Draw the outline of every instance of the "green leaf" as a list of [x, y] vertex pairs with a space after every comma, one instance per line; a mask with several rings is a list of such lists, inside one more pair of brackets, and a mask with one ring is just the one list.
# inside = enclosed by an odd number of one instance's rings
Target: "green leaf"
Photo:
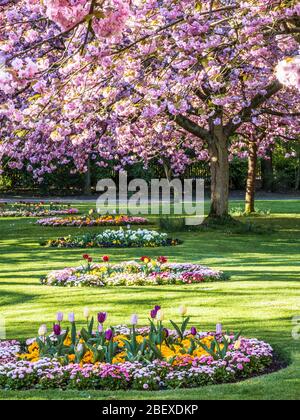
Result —
[[88, 331], [91, 336], [93, 332], [94, 321], [94, 317], [92, 317], [92, 318], [89, 325]]
[[178, 334], [181, 339], [182, 341], [183, 339], [183, 335], [181, 330], [177, 324], [171, 320], [170, 321], [171, 323], [174, 328]]
[[93, 13], [94, 17], [98, 18], [96, 19], [101, 19], [105, 18], [105, 13], [102, 11], [96, 10], [98, 11], [94, 11]]
[[184, 335], [184, 334], [187, 328], [187, 326], [190, 320], [190, 317], [187, 317], [184, 321], [181, 328], [182, 334], [183, 337]]
[[74, 321], [72, 324], [71, 331], [71, 340], [73, 345], [75, 346], [77, 337], [76, 325]]
[[81, 333], [80, 331], [80, 335], [86, 343], [87, 342], [88, 342], [90, 338], [90, 336], [88, 332], [87, 332], [85, 328], [82, 328]]
[[161, 360], [163, 359], [163, 357], [160, 351], [152, 342], [148, 341], [149, 346], [157, 358]]

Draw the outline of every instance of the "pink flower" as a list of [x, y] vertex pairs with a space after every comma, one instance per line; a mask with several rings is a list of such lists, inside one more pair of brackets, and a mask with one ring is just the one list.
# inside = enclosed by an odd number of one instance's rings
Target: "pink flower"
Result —
[[104, 8], [104, 18], [100, 19], [95, 19], [93, 22], [93, 28], [98, 38], [105, 38], [116, 37], [121, 35], [124, 28], [127, 20], [129, 16], [129, 5], [126, 1], [120, 0], [110, 0], [109, 7]]
[[47, 17], [53, 21], [64, 31], [72, 28], [84, 18], [88, 13], [89, 1], [83, 0], [45, 0], [46, 11]]

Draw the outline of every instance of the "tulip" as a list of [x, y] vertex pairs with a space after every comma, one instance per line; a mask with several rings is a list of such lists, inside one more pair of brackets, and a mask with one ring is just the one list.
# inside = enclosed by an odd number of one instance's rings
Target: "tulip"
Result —
[[197, 329], [194, 327], [192, 327], [191, 330], [191, 334], [194, 336], [198, 335], [197, 334]]
[[61, 312], [58, 312], [57, 315], [57, 322], [63, 322], [64, 316], [65, 315]]
[[111, 341], [113, 337], [113, 331], [110, 329], [106, 331], [105, 336], [105, 337], [107, 341]]
[[99, 324], [104, 324], [107, 318], [107, 313], [105, 312], [102, 312], [98, 313], [98, 320]]
[[83, 257], [83, 259], [87, 260], [91, 257], [87, 254], [84, 254]]
[[160, 309], [161, 311], [161, 306], [155, 306], [155, 310], [157, 313]]
[[69, 313], [68, 318], [68, 319], [70, 323], [74, 323], [75, 321], [75, 315], [72, 311], [72, 313]]
[[103, 333], [103, 326], [104, 325], [100, 324], [98, 326], [98, 331], [100, 334]]
[[165, 335], [165, 338], [168, 338], [170, 334], [169, 335], [169, 330], [166, 328], [164, 328], [163, 331]]
[[186, 306], [184, 305], [182, 305], [179, 309], [179, 313], [181, 316], [185, 316], [187, 314], [187, 310], [188, 311]]
[[218, 335], [222, 334], [223, 330], [223, 328], [222, 324], [217, 324], [216, 327], [216, 334]]
[[165, 318], [165, 316], [163, 310], [159, 310], [157, 313], [157, 320], [162, 322]]
[[110, 261], [110, 257], [108, 256], [103, 256], [102, 260], [104, 260], [102, 261], [106, 263]]
[[241, 340], [238, 340], [234, 345], [234, 350], [240, 350], [241, 346]]
[[84, 318], [87, 319], [89, 318], [90, 314], [89, 308], [87, 307], [85, 308], [84, 309]]
[[161, 264], [165, 264], [169, 261], [168, 260], [166, 257], [162, 256], [158, 258], [157, 261]]
[[76, 349], [78, 353], [80, 353], [84, 351], [84, 345], [81, 343], [78, 344]]
[[42, 325], [41, 325], [38, 331], [38, 335], [42, 337], [46, 336], [48, 331], [47, 328], [48, 327], [44, 324]]
[[151, 311], [150, 315], [152, 319], [156, 319], [157, 313], [157, 312], [155, 309]]
[[53, 327], [53, 332], [56, 336], [60, 336], [61, 334], [61, 328], [59, 324], [55, 324]]
[[136, 326], [138, 323], [138, 317], [135, 313], [133, 316], [132, 314], [131, 321], [131, 325]]

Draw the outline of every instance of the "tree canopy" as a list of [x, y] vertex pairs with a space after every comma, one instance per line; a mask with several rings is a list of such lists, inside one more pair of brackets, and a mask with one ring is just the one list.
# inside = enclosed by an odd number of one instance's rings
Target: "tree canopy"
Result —
[[78, 170], [85, 171], [87, 159], [92, 156], [101, 166], [116, 157], [122, 165], [142, 159], [146, 162], [154, 157], [169, 158], [175, 174], [181, 172], [191, 159], [189, 151], [193, 150], [193, 159], [210, 159], [212, 175], [212, 214], [220, 217], [228, 213], [229, 157], [231, 150], [243, 152], [240, 135], [265, 131], [266, 135], [260, 143], [260, 154], [278, 135], [287, 140], [295, 137], [299, 132], [299, 61], [300, 6], [293, 0], [214, 1], [210, 0], [168, 0], [164, 1], [144, 0], [123, 1], [119, 0], [92, 1], [76, 0], [2, 1], [0, 23], [0, 101], [1, 135], [0, 158], [9, 157], [9, 166], [33, 171], [35, 177], [42, 178], [43, 174], [55, 170], [56, 166], [73, 159]]

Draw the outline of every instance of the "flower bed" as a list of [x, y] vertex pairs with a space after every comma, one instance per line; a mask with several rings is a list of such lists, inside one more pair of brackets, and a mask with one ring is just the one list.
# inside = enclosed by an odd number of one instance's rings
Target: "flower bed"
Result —
[[125, 230], [121, 228], [120, 230], [107, 230], [101, 233], [93, 234], [88, 234], [77, 236], [73, 236], [71, 235], [67, 237], [54, 240], [50, 240], [42, 244], [48, 247], [69, 248], [127, 248], [131, 247], [138, 248], [151, 247], [174, 246], [178, 245], [180, 241], [168, 238], [167, 234], [154, 231], [144, 230], [141, 229], [137, 230]]
[[44, 202], [37, 203], [29, 202], [19, 202], [15, 203], [0, 203], [0, 217], [48, 217], [60, 215], [70, 215], [79, 213], [79, 210], [70, 206], [70, 204], [64, 204], [60, 203], [52, 202], [48, 204]]
[[80, 287], [84, 286], [89, 287], [122, 286], [172, 285], [196, 284], [207, 282], [223, 281], [229, 278], [225, 273], [208, 268], [200, 265], [192, 264], [183, 264], [169, 263], [165, 257], [160, 257], [156, 260], [143, 256], [140, 262], [132, 261], [116, 264], [110, 264], [108, 256], [103, 257], [104, 264], [93, 264], [92, 258], [88, 255], [84, 255], [84, 262], [81, 266], [52, 271], [46, 276], [42, 277], [41, 283], [48, 286], [71, 287]]
[[57, 218], [49, 218], [38, 220], [37, 223], [38, 225], [50, 227], [84, 227], [107, 226], [117, 226], [140, 225], [145, 225], [150, 222], [145, 218], [140, 217], [120, 216], [87, 216], [79, 217]]
[[[119, 327], [105, 329], [104, 324], [107, 319], [107, 314], [103, 312], [97, 315], [97, 331], [93, 331], [94, 319], [90, 319], [88, 308], [84, 311], [87, 327], [77, 331], [74, 314], [69, 314], [70, 327], [62, 331], [63, 314], [59, 313], [52, 333], [48, 335], [46, 325], [41, 326], [38, 338], [26, 342], [26, 352], [20, 353], [21, 345], [15, 342], [0, 342], [0, 388], [9, 389], [88, 389], [117, 390], [122, 389], [151, 390], [188, 388], [236, 381], [267, 372], [273, 362], [273, 351], [270, 345], [256, 339], [241, 338], [239, 334], [223, 334], [221, 325], [217, 326], [216, 332], [201, 333], [194, 327], [188, 329], [189, 318], [185, 316], [187, 309], [183, 307], [179, 308], [183, 323], [177, 324], [171, 320], [174, 330], [169, 330], [163, 325], [164, 314], [159, 306], [151, 311], [150, 327], [137, 329], [138, 317], [133, 315], [131, 321], [131, 328]], [[5, 355], [9, 354], [8, 359], [1, 357], [2, 348]]]

